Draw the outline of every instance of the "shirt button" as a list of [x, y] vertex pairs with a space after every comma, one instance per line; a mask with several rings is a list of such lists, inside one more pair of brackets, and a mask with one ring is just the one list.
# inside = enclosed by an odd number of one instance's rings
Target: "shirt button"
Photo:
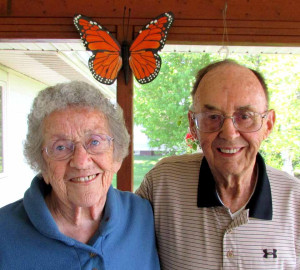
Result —
[[89, 254], [91, 258], [96, 256], [96, 254], [92, 252], [89, 253], [91, 254]]
[[227, 250], [227, 257], [229, 258], [233, 258], [234, 257], [234, 253], [233, 250], [229, 250], [228, 252]]

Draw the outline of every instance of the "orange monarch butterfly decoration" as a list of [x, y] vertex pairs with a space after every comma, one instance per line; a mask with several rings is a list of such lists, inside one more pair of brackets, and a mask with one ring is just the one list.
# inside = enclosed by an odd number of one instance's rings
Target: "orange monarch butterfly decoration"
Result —
[[168, 32], [173, 22], [174, 18], [173, 13], [169, 12], [160, 15], [154, 19], [141, 30], [136, 38], [130, 47], [128, 41], [123, 41], [121, 46], [115, 38], [111, 35], [107, 29], [91, 19], [82, 15], [78, 15], [74, 16], [74, 23], [87, 50], [91, 51], [92, 55], [89, 59], [89, 68], [95, 79], [104, 84], [110, 85], [116, 80], [119, 70], [123, 67], [125, 74], [125, 83], [128, 84], [129, 74], [129, 65], [138, 82], [142, 84], [149, 83], [157, 77], [161, 66], [161, 59], [158, 53], [165, 45]]

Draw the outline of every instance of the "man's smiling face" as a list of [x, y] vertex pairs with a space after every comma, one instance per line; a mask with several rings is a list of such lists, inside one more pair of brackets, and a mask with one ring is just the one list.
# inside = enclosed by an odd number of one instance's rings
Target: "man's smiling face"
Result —
[[[263, 89], [259, 81], [252, 71], [244, 67], [234, 64], [225, 64], [217, 67], [207, 73], [200, 82], [194, 97], [194, 113], [207, 112], [213, 112], [220, 113], [227, 116], [231, 116], [236, 112], [245, 110], [260, 113], [267, 111], [267, 100]], [[231, 119], [225, 119], [222, 128], [218, 131], [209, 133], [197, 131], [197, 135], [200, 145], [212, 171], [220, 174], [225, 177], [229, 175], [239, 175], [246, 170], [253, 169], [255, 162], [257, 153], [263, 140], [268, 136], [272, 129], [275, 118], [274, 111], [270, 111], [263, 123], [262, 128], [255, 132], [248, 133], [240, 132], [235, 128]], [[191, 126], [190, 128], [195, 130], [195, 126]]]

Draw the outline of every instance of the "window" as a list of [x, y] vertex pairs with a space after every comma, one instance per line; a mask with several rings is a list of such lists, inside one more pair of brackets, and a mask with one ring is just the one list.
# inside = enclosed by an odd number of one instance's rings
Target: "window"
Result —
[[4, 99], [5, 95], [5, 84], [2, 82], [0, 82], [0, 177], [4, 175], [5, 168], [4, 165], [4, 141], [5, 133], [4, 126], [5, 108]]

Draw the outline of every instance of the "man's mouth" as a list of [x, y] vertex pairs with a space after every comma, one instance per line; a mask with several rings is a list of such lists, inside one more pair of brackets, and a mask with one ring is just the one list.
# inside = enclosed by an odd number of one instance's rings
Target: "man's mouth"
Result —
[[91, 175], [83, 177], [72, 178], [71, 181], [78, 182], [87, 182], [93, 180], [95, 177], [96, 179], [97, 174], [92, 174], [94, 175]]
[[226, 149], [222, 148], [218, 148], [219, 151], [226, 154], [234, 154], [240, 151], [242, 149], [240, 148], [229, 148], [231, 149], [227, 148]]

